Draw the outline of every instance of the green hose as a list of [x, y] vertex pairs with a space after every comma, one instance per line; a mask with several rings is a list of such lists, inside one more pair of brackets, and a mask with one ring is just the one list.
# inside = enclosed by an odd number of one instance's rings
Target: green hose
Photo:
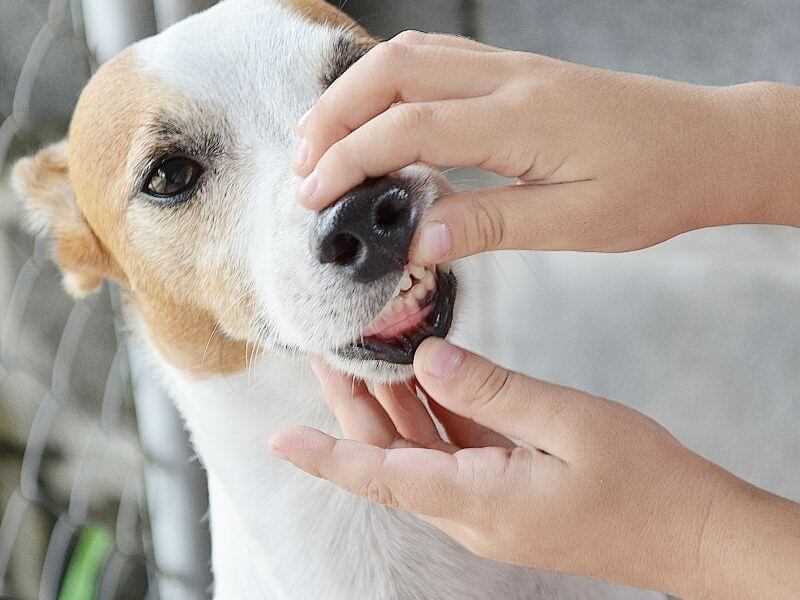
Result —
[[99, 527], [86, 527], [81, 532], [77, 543], [69, 559], [59, 593], [58, 600], [95, 600], [97, 592], [97, 587], [113, 545], [113, 539], [107, 530]]

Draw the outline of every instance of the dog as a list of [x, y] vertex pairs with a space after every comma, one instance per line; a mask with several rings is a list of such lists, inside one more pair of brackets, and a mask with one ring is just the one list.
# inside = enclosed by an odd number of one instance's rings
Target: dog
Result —
[[408, 246], [422, 214], [449, 189], [445, 178], [426, 166], [413, 166], [358, 187], [320, 215], [302, 209], [294, 199], [299, 180], [292, 174], [291, 160], [297, 141], [294, 125], [330, 83], [377, 44], [365, 30], [322, 0], [227, 0], [125, 50], [99, 70], [81, 94], [67, 139], [17, 163], [14, 185], [27, 202], [31, 225], [49, 233], [67, 292], [79, 297], [94, 292], [105, 279], [116, 283], [123, 293], [131, 347], [162, 381], [179, 407], [208, 475], [216, 600], [344, 599], [593, 599], [664, 598], [659, 594], [617, 587], [591, 580], [530, 570], [479, 559], [414, 517], [374, 505], [301, 473], [269, 455], [267, 441], [273, 431], [298, 422], [335, 433], [337, 426], [303, 357], [317, 353], [339, 370], [375, 383], [409, 379], [414, 350], [424, 338], [470, 327], [462, 318], [480, 290], [466, 267], [439, 268], [407, 264]]

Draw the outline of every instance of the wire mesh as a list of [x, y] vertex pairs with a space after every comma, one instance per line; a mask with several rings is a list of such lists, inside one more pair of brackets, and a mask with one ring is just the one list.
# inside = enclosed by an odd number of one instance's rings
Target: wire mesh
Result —
[[[96, 66], [93, 53], [88, 50], [81, 0], [23, 0], [0, 7], [0, 38], [27, 37], [27, 50], [15, 66], [11, 51], [0, 64], [1, 89], [11, 102], [0, 103], [0, 360], [0, 598], [77, 600], [85, 598], [203, 598], [208, 594], [210, 576], [205, 550], [188, 554], [200, 563], [192, 570], [159, 559], [149, 525], [144, 471], [192, 491], [204, 488], [185, 444], [176, 458], [155, 447], [143, 449], [138, 439], [133, 390], [143, 387], [131, 371], [115, 289], [106, 286], [100, 293], [73, 303], [61, 289], [59, 271], [50, 258], [50, 245], [44, 237], [32, 239], [21, 226], [21, 212], [5, 181], [12, 159], [63, 135], [77, 92]], [[186, 520], [199, 521], [203, 498], [186, 507]], [[159, 418], [172, 407], [152, 407], [154, 392], [149, 389], [152, 418]], [[178, 441], [183, 440], [180, 421], [172, 415]], [[186, 536], [190, 543], [197, 543], [197, 535]]]
[[[143, 498], [142, 461], [132, 434], [130, 415], [132, 402], [129, 370], [125, 347], [118, 335], [119, 323], [114, 323], [110, 290], [73, 304], [57, 289], [59, 276], [49, 257], [49, 245], [44, 237], [31, 241], [22, 232], [10, 206], [10, 194], [5, 193], [5, 210], [14, 215], [4, 223], [4, 242], [10, 246], [6, 274], [11, 280], [0, 339], [0, 413], [3, 421], [4, 472], [19, 467], [18, 477], [4, 475], [0, 526], [0, 596], [23, 598], [77, 598], [88, 593], [99, 598], [155, 597], [148, 570], [152, 571]], [[52, 0], [23, 62], [14, 90], [11, 110], [0, 126], [0, 171], [5, 170], [14, 142], [34, 128], [31, 106], [40, 72], [56, 41], [70, 45], [83, 60], [83, 70], [88, 74], [92, 66], [76, 1]], [[79, 546], [92, 537], [100, 555], [80, 572], [73, 562]], [[70, 590], [63, 586], [70, 569], [73, 582]], [[93, 571], [93, 581], [79, 582]], [[111, 331], [111, 336], [97, 333], [99, 328]], [[104, 361], [97, 349], [113, 358]]]

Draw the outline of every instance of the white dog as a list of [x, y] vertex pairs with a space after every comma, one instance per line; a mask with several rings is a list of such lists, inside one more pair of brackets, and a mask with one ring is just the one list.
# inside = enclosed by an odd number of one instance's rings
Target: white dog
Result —
[[295, 123], [332, 81], [376, 43], [363, 30], [321, 0], [229, 0], [129, 49], [101, 68], [82, 94], [67, 141], [45, 149], [16, 166], [15, 184], [28, 201], [33, 222], [50, 233], [67, 289], [77, 297], [94, 291], [105, 278], [116, 282], [124, 292], [135, 351], [144, 353], [179, 405], [209, 477], [215, 594], [218, 600], [297, 599], [589, 599], [662, 597], [587, 580], [527, 570], [477, 559], [415, 518], [375, 506], [299, 472], [268, 454], [267, 439], [277, 429], [297, 422], [335, 432], [335, 423], [302, 356], [317, 353], [341, 369], [374, 382], [408, 378], [414, 349], [428, 335], [444, 336], [463, 313], [472, 293], [468, 274], [405, 264], [408, 247], [419, 217], [447, 188], [443, 178], [424, 167], [413, 167], [359, 187], [320, 216], [299, 207], [295, 200], [296, 178], [291, 174]]

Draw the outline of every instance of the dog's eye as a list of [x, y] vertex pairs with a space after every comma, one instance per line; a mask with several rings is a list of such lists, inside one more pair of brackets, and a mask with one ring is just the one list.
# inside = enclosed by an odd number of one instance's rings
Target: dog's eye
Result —
[[147, 180], [143, 190], [146, 194], [158, 198], [173, 198], [189, 190], [194, 187], [203, 171], [202, 167], [193, 160], [182, 157], [173, 157], [163, 161], [154, 168]]

